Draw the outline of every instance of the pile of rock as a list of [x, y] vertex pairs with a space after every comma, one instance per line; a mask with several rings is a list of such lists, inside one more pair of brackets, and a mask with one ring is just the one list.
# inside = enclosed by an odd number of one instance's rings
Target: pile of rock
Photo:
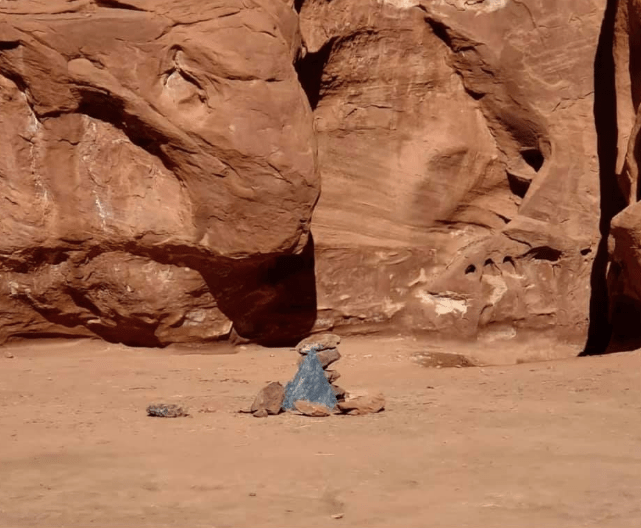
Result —
[[338, 401], [344, 401], [348, 395], [347, 391], [334, 383], [341, 377], [339, 372], [335, 370], [328, 370], [328, 367], [332, 365], [340, 359], [341, 355], [337, 348], [340, 343], [341, 338], [333, 334], [325, 334], [318, 336], [312, 336], [302, 341], [297, 345], [296, 350], [302, 356], [299, 361], [299, 367], [304, 359], [310, 352], [315, 353], [319, 361], [324, 372], [325, 377], [330, 384]]
[[350, 399], [348, 393], [334, 382], [340, 378], [338, 371], [327, 369], [340, 359], [341, 355], [337, 348], [341, 338], [333, 334], [326, 334], [304, 339], [295, 349], [301, 354], [298, 371], [293, 379], [284, 388], [279, 382], [272, 382], [260, 391], [253, 403], [250, 412], [256, 417], [265, 417], [278, 414], [282, 411], [297, 411], [303, 415], [317, 417], [328, 416], [334, 411], [351, 415], [375, 413], [384, 410], [385, 402], [383, 395], [357, 397]]

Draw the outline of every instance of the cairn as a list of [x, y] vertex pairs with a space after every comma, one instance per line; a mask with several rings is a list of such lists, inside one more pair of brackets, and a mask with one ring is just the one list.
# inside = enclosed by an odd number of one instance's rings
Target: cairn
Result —
[[326, 378], [333, 390], [336, 398], [338, 402], [344, 401], [348, 395], [346, 391], [335, 383], [341, 376], [337, 370], [328, 370], [329, 367], [341, 359], [341, 355], [337, 347], [340, 343], [341, 338], [334, 334], [324, 334], [317, 336], [312, 336], [303, 340], [297, 345], [296, 350], [302, 356], [299, 360], [299, 366], [310, 352], [315, 353], [320, 363]]
[[385, 402], [383, 395], [366, 396], [350, 399], [348, 393], [335, 383], [340, 377], [338, 370], [328, 368], [342, 358], [338, 348], [340, 337], [333, 334], [325, 334], [317, 336], [312, 336], [300, 342], [295, 349], [301, 356], [298, 362], [298, 371], [292, 380], [284, 388], [279, 382], [272, 382], [261, 390], [254, 401], [250, 411], [255, 417], [265, 417], [278, 414], [283, 411], [297, 411], [305, 416], [319, 417], [328, 416], [335, 412], [352, 415], [376, 413], [384, 410]]

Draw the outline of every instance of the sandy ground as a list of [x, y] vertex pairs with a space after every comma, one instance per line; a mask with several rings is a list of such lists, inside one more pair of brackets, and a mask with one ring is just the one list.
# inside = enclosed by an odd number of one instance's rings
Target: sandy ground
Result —
[[[286, 382], [295, 373], [296, 352], [247, 346], [232, 355], [212, 355], [229, 350], [203, 349], [198, 353], [134, 349], [88, 341], [31, 344], [0, 351], [0, 527], [47, 526], [164, 527], [426, 527], [637, 527], [641, 525], [641, 353], [482, 368], [427, 368], [418, 366], [412, 355], [427, 346], [393, 339], [371, 341], [347, 339], [341, 347], [344, 358], [335, 366], [343, 375], [339, 383], [349, 390], [384, 392], [389, 403], [384, 413], [360, 417], [308, 418], [291, 414], [261, 419], [235, 412], [250, 405], [256, 392], [268, 381]], [[193, 416], [173, 419], [149, 418], [144, 411], [149, 403], [161, 401], [187, 404]]]

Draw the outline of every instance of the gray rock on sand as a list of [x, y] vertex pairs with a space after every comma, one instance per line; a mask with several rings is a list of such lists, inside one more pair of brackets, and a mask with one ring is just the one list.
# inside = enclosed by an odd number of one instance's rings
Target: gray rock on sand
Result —
[[189, 416], [188, 412], [186, 408], [176, 404], [167, 404], [159, 403], [149, 405], [146, 410], [149, 417], [150, 416], [155, 417], [172, 418]]

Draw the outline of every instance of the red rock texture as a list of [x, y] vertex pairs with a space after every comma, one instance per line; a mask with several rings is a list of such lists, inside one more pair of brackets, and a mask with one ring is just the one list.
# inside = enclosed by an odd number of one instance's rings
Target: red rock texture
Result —
[[267, 342], [294, 333], [297, 340], [312, 325], [315, 306], [313, 276], [309, 271], [310, 218], [320, 190], [311, 112], [293, 65], [300, 46], [297, 15], [286, 4], [269, 0], [209, 2], [170, 0], [93, 1], [17, 0], [0, 5], [0, 136], [4, 149], [0, 167], [3, 213], [0, 225], [1, 306], [0, 337], [51, 335], [92, 335], [136, 345], [162, 345], [171, 342], [211, 340], [229, 334], [232, 321], [238, 333]]
[[[24, 336], [85, 335], [136, 345], [162, 346], [175, 342], [200, 342], [228, 337], [270, 344], [296, 342], [311, 331], [425, 333], [468, 339], [509, 339], [545, 332], [582, 349], [588, 336], [590, 315], [608, 310], [605, 274], [609, 220], [618, 209], [607, 193], [620, 181], [630, 209], [614, 221], [610, 297], [639, 300], [633, 278], [640, 261], [635, 250], [636, 151], [619, 146], [619, 172], [604, 183], [604, 141], [617, 136], [614, 126], [597, 139], [598, 113], [619, 121], [619, 145], [637, 136], [636, 58], [637, 34], [636, 0], [620, 1], [618, 16], [601, 1], [415, 0], [17, 0], [0, 4], [0, 135], [5, 155], [0, 161], [0, 187], [4, 205], [0, 226], [0, 340]], [[604, 56], [603, 19], [611, 18], [617, 76], [617, 94], [627, 102], [610, 111], [599, 106], [595, 56]]]
[[432, 332], [453, 337], [508, 339], [533, 332], [548, 332], [582, 350], [587, 337], [593, 260], [599, 240], [600, 197], [596, 133], [593, 114], [594, 62], [605, 5], [601, 1], [513, 2], [432, 2], [413, 0], [303, 0], [299, 6], [306, 53], [299, 67], [315, 113], [323, 191], [312, 222], [316, 242], [319, 314], [316, 330]]

